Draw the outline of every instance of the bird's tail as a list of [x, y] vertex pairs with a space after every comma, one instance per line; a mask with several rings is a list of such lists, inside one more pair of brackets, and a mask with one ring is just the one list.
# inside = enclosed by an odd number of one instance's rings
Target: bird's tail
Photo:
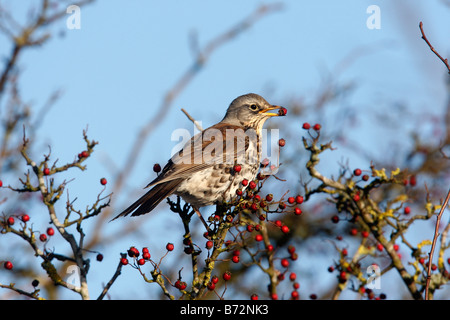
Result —
[[111, 220], [112, 221], [120, 217], [128, 216], [132, 212], [131, 216], [138, 216], [147, 213], [151, 211], [163, 200], [171, 195], [182, 181], [182, 179], [177, 179], [159, 184], [155, 186], [140, 198], [121, 213]]

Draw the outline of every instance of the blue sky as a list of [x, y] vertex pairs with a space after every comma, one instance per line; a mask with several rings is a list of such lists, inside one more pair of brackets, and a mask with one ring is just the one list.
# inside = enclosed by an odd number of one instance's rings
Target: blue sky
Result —
[[[180, 108], [184, 108], [205, 127], [221, 120], [228, 105], [237, 96], [248, 92], [269, 93], [266, 99], [275, 104], [282, 104], [290, 97], [303, 97], [307, 101], [316, 93], [326, 74], [334, 74], [340, 81], [352, 80], [357, 82], [358, 88], [352, 96], [351, 103], [363, 122], [351, 136], [383, 150], [385, 138], [390, 135], [389, 128], [376, 128], [368, 115], [379, 108], [386, 108], [391, 102], [406, 103], [412, 113], [440, 113], [447, 98], [444, 85], [445, 69], [421, 39], [418, 24], [422, 20], [429, 39], [442, 54], [448, 56], [449, 8], [440, 1], [348, 1], [281, 1], [285, 8], [260, 20], [248, 30], [216, 50], [204, 68], [175, 100], [167, 116], [148, 139], [135, 170], [131, 171], [130, 188], [141, 188], [148, 183], [153, 163], [166, 161], [175, 142], [169, 140], [172, 131], [178, 128], [193, 128], [189, 120], [181, 113]], [[100, 142], [95, 154], [88, 162], [87, 174], [74, 173], [76, 180], [70, 185], [71, 193], [78, 196], [81, 204], [93, 201], [100, 189], [98, 180], [103, 177], [114, 180], [114, 166], [121, 167], [138, 131], [157, 111], [164, 95], [192, 63], [193, 56], [189, 44], [189, 34], [196, 32], [200, 48], [250, 14], [262, 1], [126, 1], [113, 0], [96, 2], [81, 9], [81, 30], [67, 30], [65, 19], [61, 19], [53, 28], [55, 35], [45, 46], [28, 51], [22, 56], [19, 64], [22, 69], [21, 90], [24, 99], [33, 104], [37, 113], [53, 90], [62, 89], [64, 94], [46, 117], [41, 129], [35, 149], [37, 156], [46, 151], [46, 146], [51, 144], [53, 153], [60, 163], [73, 160], [73, 156], [84, 148], [81, 131], [88, 126], [88, 136]], [[367, 6], [377, 4], [381, 11], [381, 30], [371, 30], [366, 27]], [[177, 219], [170, 217], [154, 216], [146, 226], [150, 232], [158, 234]], [[106, 259], [101, 279], [93, 280], [96, 289], [106, 280], [103, 273], [112, 274], [116, 257], [113, 252]], [[124, 280], [110, 291], [114, 297], [129, 298], [133, 293]], [[20, 16], [31, 1], [12, 2], [1, 1]], [[359, 58], [351, 58], [346, 68], [339, 74], [335, 68], [354, 51], [365, 50]], [[7, 56], [10, 47], [3, 35], [0, 39], [0, 56]], [[127, 240], [117, 252], [136, 242], [145, 243], [140, 233], [137, 240]], [[124, 278], [139, 282], [136, 273], [125, 273]], [[178, 234], [168, 235], [169, 241], [178, 241]], [[126, 221], [108, 227], [112, 232]], [[368, 166], [355, 159], [354, 164]], [[160, 243], [169, 242], [164, 237]]]

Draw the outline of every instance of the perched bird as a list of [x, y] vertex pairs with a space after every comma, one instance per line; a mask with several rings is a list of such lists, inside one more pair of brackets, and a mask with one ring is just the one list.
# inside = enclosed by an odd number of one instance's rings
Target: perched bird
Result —
[[[180, 196], [200, 215], [197, 208], [231, 200], [235, 195], [243, 179], [253, 180], [259, 170], [261, 153], [261, 136], [263, 125], [267, 119], [273, 116], [283, 116], [287, 113], [285, 108], [269, 104], [264, 98], [256, 94], [251, 93], [237, 97], [232, 101], [222, 121], [204, 130], [193, 137], [185, 144], [183, 148], [170, 159], [161, 172], [146, 188], [152, 187], [148, 192], [112, 220], [131, 214], [131, 216], [138, 216], [150, 212], [163, 200], [173, 194]], [[268, 112], [277, 109], [276, 113]]]

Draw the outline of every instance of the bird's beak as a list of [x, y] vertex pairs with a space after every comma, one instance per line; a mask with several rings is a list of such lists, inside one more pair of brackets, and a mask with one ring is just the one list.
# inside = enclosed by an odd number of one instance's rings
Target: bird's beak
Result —
[[[274, 105], [270, 107], [262, 110], [258, 113], [261, 113], [265, 115], [270, 117], [275, 116], [285, 116], [287, 112], [287, 110], [283, 107]], [[267, 111], [276, 110], [278, 109], [278, 111], [277, 113], [269, 112]]]

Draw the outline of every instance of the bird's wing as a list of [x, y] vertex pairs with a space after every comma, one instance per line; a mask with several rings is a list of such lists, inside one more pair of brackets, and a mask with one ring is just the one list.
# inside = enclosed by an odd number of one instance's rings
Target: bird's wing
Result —
[[239, 163], [250, 160], [245, 158], [247, 149], [249, 145], [249, 141], [253, 139], [252, 134], [244, 130], [240, 127], [222, 123], [218, 123], [196, 135], [177, 153], [171, 158], [157, 178], [147, 185], [146, 188], [159, 184], [177, 179], [185, 179], [192, 175], [193, 173], [204, 170], [220, 163], [230, 164]]

